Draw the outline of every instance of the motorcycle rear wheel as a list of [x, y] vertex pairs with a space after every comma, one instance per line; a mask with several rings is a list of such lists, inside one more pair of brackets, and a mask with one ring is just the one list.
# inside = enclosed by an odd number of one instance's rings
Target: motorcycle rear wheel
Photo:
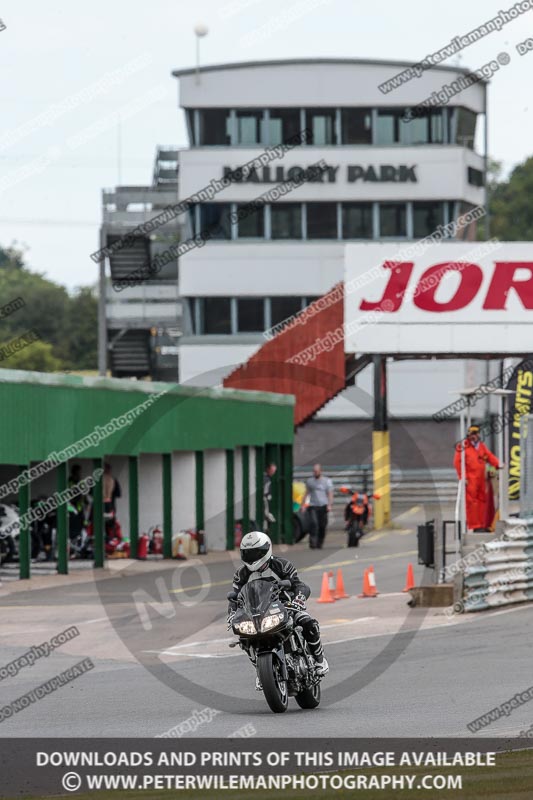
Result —
[[301, 708], [306, 709], [311, 709], [315, 708], [320, 704], [321, 696], [321, 690], [320, 683], [318, 683], [309, 688], [305, 689], [296, 695], [295, 696], [296, 701]]
[[283, 713], [287, 710], [289, 697], [288, 696], [287, 683], [281, 677], [281, 669], [277, 659], [275, 659], [272, 653], [264, 653], [258, 656], [257, 663], [257, 670], [265, 698], [271, 710], [275, 713]]

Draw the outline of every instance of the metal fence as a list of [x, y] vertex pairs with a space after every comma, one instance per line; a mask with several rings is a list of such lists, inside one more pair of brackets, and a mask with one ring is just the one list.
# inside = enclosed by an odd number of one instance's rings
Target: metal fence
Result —
[[[403, 509], [414, 504], [454, 505], [457, 493], [457, 477], [454, 469], [408, 469], [402, 470], [392, 467], [391, 472], [391, 498], [393, 506]], [[331, 478], [335, 489], [334, 504], [343, 507], [346, 501], [344, 496], [337, 491], [343, 484], [351, 486], [360, 491], [373, 493], [373, 477], [371, 464], [365, 465], [331, 465], [323, 466], [323, 473]], [[312, 473], [312, 467], [295, 466], [293, 475], [295, 480], [306, 480]]]

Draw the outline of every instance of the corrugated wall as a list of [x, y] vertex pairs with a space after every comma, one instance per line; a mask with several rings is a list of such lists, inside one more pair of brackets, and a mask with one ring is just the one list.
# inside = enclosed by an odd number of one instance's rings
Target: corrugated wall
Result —
[[[231, 449], [239, 445], [291, 444], [293, 440], [293, 398], [257, 392], [253, 394], [211, 389], [197, 389], [168, 384], [49, 375], [16, 371], [0, 370], [0, 464], [25, 464], [47, 458], [51, 453], [60, 451], [100, 428], [101, 440], [83, 452], [83, 457], [90, 458], [108, 455], [127, 455], [211, 449]], [[164, 394], [134, 418], [131, 413], [115, 423], [116, 429], [109, 434], [110, 421], [128, 413], [159, 393], [167, 390]]]

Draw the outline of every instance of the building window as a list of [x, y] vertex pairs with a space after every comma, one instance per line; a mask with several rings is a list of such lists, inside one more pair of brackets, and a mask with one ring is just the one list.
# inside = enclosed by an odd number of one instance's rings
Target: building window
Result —
[[187, 130], [190, 140], [193, 145], [199, 145], [199, 143], [196, 139], [195, 124], [195, 109], [186, 109], [185, 111]]
[[[450, 223], [455, 217], [456, 207], [456, 203], [453, 201], [445, 201], [444, 203], [446, 224]], [[446, 236], [446, 238], [453, 238], [449, 232]]]
[[444, 142], [444, 109], [440, 108], [427, 110], [423, 116], [416, 116], [406, 122], [403, 121], [405, 109], [394, 109], [378, 109], [377, 115], [376, 144], [381, 145], [401, 144], [406, 145], [415, 145]]
[[482, 187], [484, 184], [484, 175], [483, 171], [476, 169], [472, 167], [468, 167], [468, 181], [472, 186]]
[[184, 332], [196, 335], [199, 333], [196, 323], [197, 321], [195, 309], [199, 298], [188, 298], [184, 300], [183, 309], [183, 324]]
[[[466, 220], [462, 220], [462, 225], [457, 227], [455, 238], [456, 240], [471, 241], [475, 240], [477, 231], [478, 221], [477, 219], [473, 219], [473, 221], [468, 224], [464, 224]], [[457, 205], [458, 217], [462, 217], [477, 207], [469, 203], [460, 201]]]
[[222, 203], [208, 203], [204, 204], [200, 204], [200, 229], [199, 233], [204, 233], [208, 232], [211, 239], [231, 239], [230, 204]]
[[336, 113], [335, 109], [315, 109], [306, 109], [306, 127], [311, 133], [309, 144], [318, 145], [331, 145], [336, 144], [335, 129], [335, 121]]
[[263, 298], [237, 298], [237, 332], [262, 332], [265, 330], [264, 317], [264, 302]]
[[342, 144], [371, 144], [372, 138], [372, 117], [370, 109], [358, 108], [341, 108], [341, 115]]
[[302, 239], [302, 219], [301, 204], [297, 203], [284, 203], [280, 202], [271, 205], [271, 239]]
[[338, 238], [337, 223], [337, 207], [336, 203], [316, 202], [310, 202], [306, 204], [307, 218], [307, 239], [334, 239]]
[[429, 126], [430, 143], [438, 143], [436, 144], [444, 143], [445, 139], [444, 133], [445, 129], [445, 117], [446, 119], [445, 109], [437, 109], [439, 108], [430, 110], [430, 128]]
[[399, 131], [400, 143], [406, 145], [414, 145], [425, 144], [429, 142], [429, 118], [426, 112], [425, 116], [415, 117], [406, 123], [402, 122]]
[[236, 112], [236, 145], [253, 145], [260, 144], [262, 140], [261, 135], [261, 130], [263, 115], [262, 111], [243, 110]]
[[300, 134], [301, 123], [300, 122], [300, 110], [291, 108], [289, 109], [270, 109], [269, 113], [268, 132], [268, 144], [273, 145], [284, 143]]
[[187, 238], [191, 238], [198, 232], [196, 228], [196, 204], [191, 204], [188, 208], [186, 214], [186, 234]]
[[380, 237], [404, 237], [407, 235], [406, 222], [406, 205], [403, 203], [382, 203], [380, 206]]
[[231, 144], [231, 135], [230, 112], [226, 109], [203, 109], [198, 111], [200, 124], [199, 129], [200, 138], [199, 145], [227, 145]]
[[232, 334], [231, 315], [231, 299], [226, 297], [211, 297], [203, 299], [203, 324], [202, 328], [204, 334]]
[[416, 116], [408, 122], [400, 122], [399, 131], [399, 140], [401, 144], [408, 145], [417, 145], [435, 143], [443, 143], [444, 139], [444, 110], [441, 108], [426, 110], [423, 116]]
[[459, 145], [473, 150], [475, 137], [476, 123], [477, 116], [475, 112], [465, 108], [460, 107], [455, 109], [456, 121], [456, 131], [455, 142]]
[[444, 205], [440, 202], [413, 202], [413, 234], [414, 238], [423, 238], [433, 233], [440, 225], [444, 225]]
[[400, 121], [404, 114], [403, 109], [379, 109], [377, 113], [376, 140], [376, 145], [387, 145], [399, 143], [400, 139], [400, 127], [411, 124]]
[[238, 238], [264, 238], [264, 224], [265, 206], [255, 208], [247, 204], [237, 205], [237, 214], [241, 213], [243, 216], [238, 219]]
[[372, 203], [342, 203], [342, 223], [343, 239], [369, 239], [373, 238], [373, 226]]
[[271, 297], [271, 325], [273, 327], [281, 323], [299, 313], [302, 308], [302, 297], [282, 297]]

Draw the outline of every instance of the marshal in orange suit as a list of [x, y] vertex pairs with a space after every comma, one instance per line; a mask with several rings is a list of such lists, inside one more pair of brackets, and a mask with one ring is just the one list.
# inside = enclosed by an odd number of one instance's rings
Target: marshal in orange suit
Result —
[[499, 460], [495, 456], [480, 439], [480, 426], [473, 425], [468, 428], [467, 437], [463, 443], [456, 446], [454, 464], [458, 477], [461, 478], [461, 451], [464, 446], [465, 454], [466, 504], [467, 529], [478, 531], [486, 531], [487, 505], [486, 474], [486, 467], [487, 463], [496, 468], [501, 468]]

